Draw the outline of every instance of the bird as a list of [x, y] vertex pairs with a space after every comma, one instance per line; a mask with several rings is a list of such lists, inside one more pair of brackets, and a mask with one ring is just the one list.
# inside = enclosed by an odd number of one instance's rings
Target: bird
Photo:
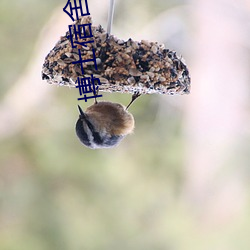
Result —
[[75, 126], [76, 134], [83, 145], [91, 149], [110, 148], [117, 146], [125, 136], [133, 132], [135, 125], [134, 116], [127, 110], [130, 106], [140, 95], [137, 91], [132, 97], [132, 99], [128, 106], [126, 107], [121, 104], [108, 101], [101, 101], [99, 102], [95, 101], [95, 103], [87, 108], [85, 112], [82, 109], [78, 104], [79, 116]]

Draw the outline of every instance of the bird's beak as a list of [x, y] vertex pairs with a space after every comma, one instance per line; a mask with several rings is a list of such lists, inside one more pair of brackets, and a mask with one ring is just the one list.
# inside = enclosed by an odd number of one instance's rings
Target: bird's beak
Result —
[[78, 109], [80, 114], [80, 118], [86, 118], [85, 114], [79, 105], [78, 104]]

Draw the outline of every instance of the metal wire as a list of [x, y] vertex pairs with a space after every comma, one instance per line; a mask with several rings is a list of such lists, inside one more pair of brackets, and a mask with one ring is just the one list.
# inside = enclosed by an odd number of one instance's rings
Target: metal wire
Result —
[[115, 0], [110, 0], [110, 4], [109, 8], [108, 17], [107, 32], [109, 34], [111, 34], [113, 20], [114, 12], [115, 4]]

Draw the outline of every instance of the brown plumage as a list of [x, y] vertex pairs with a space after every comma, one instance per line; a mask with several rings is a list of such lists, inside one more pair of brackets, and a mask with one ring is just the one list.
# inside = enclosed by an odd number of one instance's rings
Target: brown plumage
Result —
[[[82, 144], [88, 147], [93, 149], [102, 148], [110, 148], [118, 145], [123, 138], [127, 135], [133, 132], [134, 126], [134, 118], [127, 110], [123, 105], [106, 101], [102, 101], [94, 104], [87, 108], [85, 112], [78, 106], [80, 114], [76, 124], [76, 133], [78, 137]], [[132, 103], [134, 99], [130, 102]]]
[[95, 127], [100, 132], [105, 130], [108, 133], [112, 135], [126, 135], [132, 133], [132, 132], [134, 128], [134, 120], [133, 116], [129, 113], [123, 105], [106, 101], [102, 101], [95, 104], [94, 104], [86, 109], [85, 113], [86, 115]]

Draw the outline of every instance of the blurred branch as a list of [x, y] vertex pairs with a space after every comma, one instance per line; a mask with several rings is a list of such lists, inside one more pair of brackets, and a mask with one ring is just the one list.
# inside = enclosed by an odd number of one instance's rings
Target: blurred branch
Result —
[[41, 72], [42, 64], [47, 53], [54, 45], [60, 35], [66, 31], [68, 23], [68, 18], [63, 14], [61, 7], [54, 12], [52, 17], [44, 27], [39, 37], [32, 56], [28, 65], [25, 71], [9, 90], [0, 104], [0, 137], [3, 138], [11, 136], [18, 132], [25, 125], [36, 110], [38, 106], [43, 104], [49, 97], [52, 92], [52, 88], [49, 88], [41, 79]]

